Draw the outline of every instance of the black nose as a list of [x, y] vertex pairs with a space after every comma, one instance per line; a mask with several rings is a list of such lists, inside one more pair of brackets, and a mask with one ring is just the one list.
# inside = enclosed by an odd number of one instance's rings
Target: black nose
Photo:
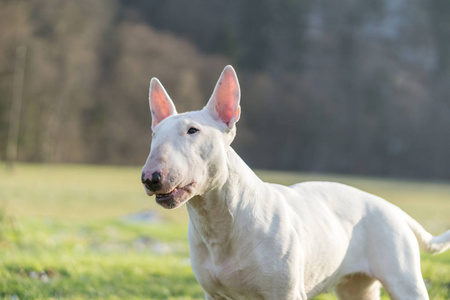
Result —
[[162, 177], [160, 172], [153, 172], [151, 176], [151, 179], [147, 177], [145, 173], [143, 171], [141, 178], [142, 183], [146, 186], [146, 188], [154, 192], [155, 192], [161, 189], [162, 186], [161, 181]]

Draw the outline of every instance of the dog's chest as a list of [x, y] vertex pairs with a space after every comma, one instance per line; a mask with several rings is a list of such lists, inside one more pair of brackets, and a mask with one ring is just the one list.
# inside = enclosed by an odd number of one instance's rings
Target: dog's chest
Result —
[[247, 299], [258, 299], [260, 290], [258, 289], [259, 283], [258, 272], [255, 272], [258, 268], [254, 266], [243, 265], [239, 258], [231, 255], [215, 261], [214, 258], [204, 247], [202, 251], [197, 252], [196, 257], [192, 257], [193, 264], [192, 266], [198, 281], [205, 291], [212, 296], [222, 297], [228, 299], [246, 298]]

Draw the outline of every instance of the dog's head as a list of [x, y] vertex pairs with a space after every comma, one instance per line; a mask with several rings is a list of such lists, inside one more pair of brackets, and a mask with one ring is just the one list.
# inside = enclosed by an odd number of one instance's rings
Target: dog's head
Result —
[[202, 110], [178, 114], [174, 104], [160, 82], [155, 78], [151, 79], [149, 97], [153, 135], [150, 153], [143, 168], [142, 177], [142, 182], [148, 195], [155, 195], [157, 203], [166, 208], [170, 209], [177, 208], [196, 195], [201, 195], [210, 189], [216, 188], [226, 180], [227, 160], [227, 150], [234, 138], [236, 130], [235, 125], [240, 116], [240, 90], [238, 80], [234, 69], [228, 65], [223, 71], [208, 103]]

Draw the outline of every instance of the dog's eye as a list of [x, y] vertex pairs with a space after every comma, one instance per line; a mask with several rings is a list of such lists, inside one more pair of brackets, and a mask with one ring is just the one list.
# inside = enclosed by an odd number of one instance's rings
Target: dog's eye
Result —
[[191, 134], [190, 135], [194, 134], [199, 131], [199, 130], [193, 127], [190, 127], [187, 132], [187, 134]]

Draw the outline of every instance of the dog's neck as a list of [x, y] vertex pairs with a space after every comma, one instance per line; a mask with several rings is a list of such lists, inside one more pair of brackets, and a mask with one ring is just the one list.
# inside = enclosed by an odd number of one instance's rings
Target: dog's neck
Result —
[[249, 204], [259, 198], [258, 196], [263, 188], [263, 183], [257, 176], [236, 153], [230, 146], [227, 155], [227, 167], [225, 171], [224, 182], [213, 189], [208, 190], [204, 195], [193, 198], [187, 204], [192, 229], [199, 235], [210, 251], [215, 248], [219, 248], [226, 252], [228, 247], [232, 247], [232, 234], [247, 222], [251, 222], [251, 220], [238, 220], [241, 216], [242, 210], [254, 206]]

